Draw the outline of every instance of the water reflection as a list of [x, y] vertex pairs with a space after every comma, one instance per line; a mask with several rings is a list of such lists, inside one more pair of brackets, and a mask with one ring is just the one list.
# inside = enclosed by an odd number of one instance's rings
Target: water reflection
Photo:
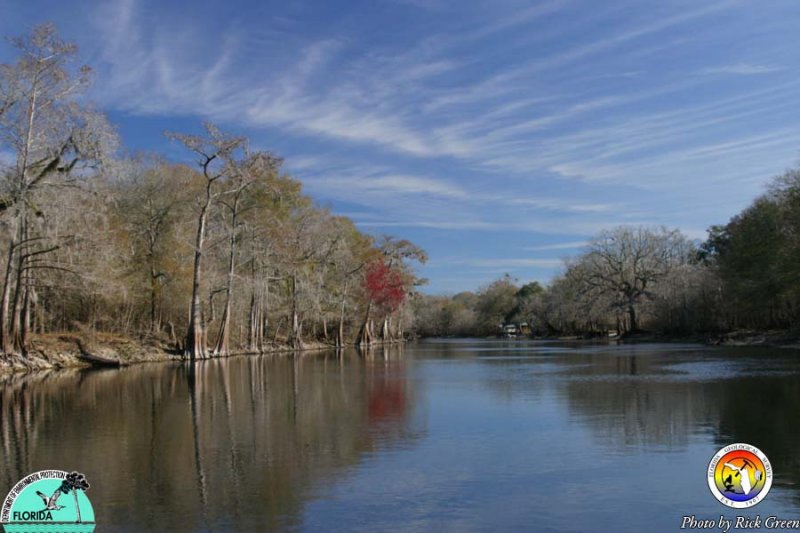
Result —
[[800, 414], [800, 352], [786, 350], [742, 349], [712, 349], [694, 346], [668, 345], [592, 346], [555, 352], [544, 345], [519, 343], [511, 350], [497, 343], [487, 343], [481, 357], [481, 363], [503, 371], [489, 374], [485, 384], [508, 402], [517, 398], [540, 398], [544, 395], [561, 399], [567, 408], [570, 420], [590, 430], [595, 444], [609, 453], [675, 452], [686, 449], [692, 442], [705, 437], [721, 447], [734, 442], [755, 443], [767, 454], [776, 470], [776, 484], [796, 490], [800, 481], [800, 434], [793, 423]]
[[[637, 354], [623, 355], [597, 354], [587, 357], [589, 363], [574, 373], [574, 378], [565, 383], [567, 400], [571, 413], [592, 429], [599, 444], [617, 451], [634, 451], [638, 448], [673, 450], [687, 447], [693, 436], [718, 425], [721, 398], [708, 382], [680, 379], [684, 377], [664, 365], [664, 360], [657, 355]], [[672, 358], [683, 357], [679, 354], [670, 354]]]
[[678, 353], [658, 352], [622, 357], [610, 355], [596, 358], [579, 372], [581, 377], [603, 377], [595, 380], [571, 379], [567, 382], [567, 397], [571, 408], [607, 447], [628, 448], [642, 446], [667, 450], [686, 447], [696, 435], [709, 435], [719, 447], [734, 442], [755, 443], [769, 456], [776, 471], [776, 484], [793, 487], [800, 481], [800, 463], [797, 458], [800, 436], [793, 424], [800, 412], [800, 354], [791, 352], [707, 351]]
[[708, 349], [686, 345], [610, 346], [510, 341], [447, 341], [340, 354], [210, 360], [194, 365], [144, 365], [116, 371], [48, 373], [14, 378], [0, 391], [0, 481], [4, 490], [28, 472], [51, 467], [80, 470], [89, 476], [98, 522], [115, 531], [228, 531], [305, 530], [396, 530], [400, 529], [529, 530], [534, 516], [538, 530], [675, 530], [683, 513], [711, 516], [724, 512], [708, 493], [703, 475], [708, 459], [720, 446], [741, 440], [757, 445], [770, 457], [775, 471], [775, 488], [758, 512], [792, 518], [800, 513], [799, 433], [792, 426], [800, 411], [800, 354], [784, 351]]
[[0, 396], [2, 460], [0, 467], [2, 486], [9, 487], [27, 472], [53, 467], [81, 470], [92, 480], [92, 497], [99, 524], [111, 524], [113, 530], [192, 531], [208, 530], [257, 531], [295, 526], [305, 502], [346, 473], [348, 467], [373, 451], [415, 441], [421, 432], [413, 426], [414, 384], [406, 379], [408, 361], [387, 350], [361, 358], [352, 354], [290, 358], [240, 358], [205, 361], [192, 367], [153, 365], [131, 367], [119, 371], [63, 372], [17, 378], [5, 385]]

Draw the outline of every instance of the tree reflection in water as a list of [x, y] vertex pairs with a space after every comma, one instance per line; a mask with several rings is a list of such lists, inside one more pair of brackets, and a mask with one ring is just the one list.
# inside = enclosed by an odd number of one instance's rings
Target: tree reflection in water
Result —
[[796, 490], [800, 474], [800, 434], [793, 423], [800, 414], [800, 354], [787, 350], [741, 349], [709, 349], [668, 345], [647, 345], [611, 348], [584, 345], [565, 351], [547, 351], [546, 347], [535, 347], [518, 358], [508, 358], [508, 352], [484, 352], [483, 363], [506, 370], [493, 376], [489, 387], [506, 398], [521, 394], [542, 396], [544, 389], [563, 399], [571, 418], [590, 429], [596, 443], [611, 453], [640, 453], [641, 449], [668, 451], [686, 449], [694, 436], [705, 434], [721, 447], [736, 442], [753, 443], [768, 455], [775, 472], [775, 484]]
[[66, 371], [15, 377], [5, 384], [0, 395], [0, 444], [3, 450], [0, 477], [3, 487], [10, 487], [28, 472], [49, 468], [83, 471], [94, 483], [92, 498], [100, 525], [136, 527], [147, 530], [188, 531], [211, 529], [254, 531], [296, 526], [305, 502], [348, 471], [369, 453], [414, 441], [419, 432], [413, 428], [414, 390], [406, 375], [408, 363], [398, 355], [398, 346], [360, 356], [353, 353], [275, 357], [243, 357], [202, 361], [194, 365], [140, 365], [116, 371]]

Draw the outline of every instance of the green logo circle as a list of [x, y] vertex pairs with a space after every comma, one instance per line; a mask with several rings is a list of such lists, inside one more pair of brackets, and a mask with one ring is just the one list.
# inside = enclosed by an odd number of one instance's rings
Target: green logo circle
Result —
[[55, 470], [46, 470], [30, 474], [16, 484], [4, 500], [0, 514], [0, 520], [6, 533], [89, 533], [95, 529], [95, 518], [93, 509], [86, 493], [90, 486], [83, 473]]

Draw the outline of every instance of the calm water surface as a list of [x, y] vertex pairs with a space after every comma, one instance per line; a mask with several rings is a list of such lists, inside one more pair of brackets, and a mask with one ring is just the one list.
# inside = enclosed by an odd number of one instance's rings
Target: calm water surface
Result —
[[[601, 346], [513, 341], [441, 340], [379, 350], [366, 360], [355, 356], [243, 357], [203, 362], [192, 369], [184, 365], [145, 365], [118, 370], [51, 373], [14, 379], [0, 390], [0, 491], [4, 495], [16, 481], [31, 471], [54, 468], [86, 472], [100, 531], [517, 531], [677, 531], [683, 515], [711, 518], [741, 514], [800, 519], [800, 354], [786, 350], [709, 348], [687, 345], [635, 345]], [[712, 499], [704, 479], [708, 461], [719, 447], [735, 442], [748, 442], [761, 448], [771, 460], [776, 477], [768, 499], [747, 512], [729, 510]]]

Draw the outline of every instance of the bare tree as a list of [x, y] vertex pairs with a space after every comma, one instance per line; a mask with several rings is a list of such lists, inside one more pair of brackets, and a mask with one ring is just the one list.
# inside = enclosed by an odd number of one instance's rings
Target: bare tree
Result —
[[613, 230], [605, 231], [597, 238], [590, 243], [589, 250], [572, 268], [572, 275], [580, 279], [589, 290], [612, 299], [614, 306], [628, 314], [630, 331], [636, 331], [639, 327], [637, 310], [642, 301], [653, 297], [653, 286], [668, 275], [672, 269], [687, 262], [691, 257], [691, 247], [687, 239], [677, 230], [620, 227]]
[[211, 123], [205, 123], [205, 136], [169, 133], [169, 137], [180, 142], [188, 149], [198, 155], [198, 164], [206, 181], [203, 194], [199, 200], [199, 208], [197, 216], [197, 226], [195, 238], [191, 301], [189, 315], [189, 322], [185, 339], [184, 355], [192, 360], [206, 358], [207, 350], [201, 299], [202, 263], [206, 234], [206, 226], [212, 203], [227, 191], [224, 184], [236, 173], [235, 159], [238, 151], [246, 149], [246, 140], [242, 137], [231, 136], [224, 133]]

